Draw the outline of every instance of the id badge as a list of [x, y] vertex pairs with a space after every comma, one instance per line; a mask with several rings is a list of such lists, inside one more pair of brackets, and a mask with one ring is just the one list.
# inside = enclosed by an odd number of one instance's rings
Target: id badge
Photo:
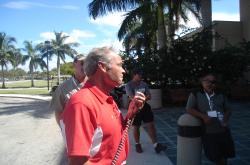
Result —
[[208, 111], [207, 113], [209, 117], [217, 117], [217, 111]]

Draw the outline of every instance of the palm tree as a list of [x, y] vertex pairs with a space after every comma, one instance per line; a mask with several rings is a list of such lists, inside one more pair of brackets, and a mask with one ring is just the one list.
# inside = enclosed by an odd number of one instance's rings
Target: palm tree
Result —
[[201, 24], [200, 10], [201, 2], [203, 0], [182, 0], [178, 1], [168, 0], [167, 3], [167, 11], [168, 9], [167, 19], [168, 23], [167, 28], [167, 34], [168, 40], [167, 38], [168, 43], [167, 44], [170, 48], [173, 41], [175, 35], [175, 31], [180, 27], [180, 21], [181, 19], [184, 20], [185, 24], [188, 20], [188, 16], [187, 18], [188, 12], [189, 12], [194, 15]]
[[138, 18], [137, 15], [133, 16], [134, 21], [139, 18], [141, 17], [140, 15], [144, 15], [142, 14], [150, 12], [143, 9], [148, 8], [149, 5], [155, 4], [154, 8], [156, 8], [157, 16], [152, 19], [153, 21], [156, 17], [157, 18], [158, 30], [157, 29], [158, 36], [157, 34], [158, 38], [159, 49], [165, 48], [166, 42], [166, 32], [164, 20], [164, 6], [163, 0], [157, 0], [156, 2], [151, 0], [143, 0], [145, 1], [137, 0], [128, 0], [130, 1], [124, 0], [118, 0], [114, 1], [106, 0], [93, 0], [89, 5], [89, 13], [94, 19], [100, 16], [107, 14], [108, 12], [121, 11], [126, 11], [130, 9], [137, 8], [131, 13], [133, 14], [139, 14]]
[[15, 78], [15, 72], [18, 66], [18, 65], [22, 63], [22, 58], [21, 49], [15, 49], [13, 52], [13, 59], [15, 60], [12, 61], [13, 71], [14, 71], [13, 74], [13, 78]]
[[[93, 0], [89, 5], [89, 13], [94, 19], [99, 16], [107, 14], [108, 12], [121, 11], [126, 11], [129, 9], [136, 8], [127, 14], [127, 18], [132, 18], [129, 20], [125, 18], [124, 22], [126, 20], [128, 26], [127, 29], [128, 30], [132, 23], [128, 22], [135, 22], [138, 20], [143, 21], [142, 17], [147, 13], [151, 14], [151, 18], [150, 22], [157, 21], [157, 29], [153, 29], [157, 32], [158, 50], [164, 49], [163, 50], [167, 47], [167, 44], [169, 48], [173, 39], [175, 30], [179, 27], [180, 18], [183, 18], [185, 22], [188, 20], [187, 15], [187, 11], [191, 11], [198, 19], [199, 17], [199, 12], [200, 0], [182, 0], [178, 1], [168, 0], [167, 1], [161, 0], [154, 1], [150, 0], [146, 0], [142, 1], [138, 0], [129, 0], [131, 1], [121, 0], [112, 1], [108, 0]], [[120, 31], [120, 35], [122, 30], [127, 28], [121, 27], [119, 31]], [[151, 9], [147, 10], [144, 9], [151, 5]], [[168, 29], [166, 32], [166, 22]], [[165, 18], [167, 14], [167, 19]], [[124, 27], [124, 23], [122, 24]], [[136, 28], [131, 28], [134, 29]]]
[[9, 63], [13, 63], [14, 59], [13, 60], [13, 55], [15, 50], [15, 46], [12, 44], [16, 42], [16, 39], [14, 37], [10, 37], [8, 36], [3, 32], [1, 32], [0, 35], [0, 61], [2, 73], [2, 88], [6, 88], [5, 83], [4, 66], [7, 70], [7, 64]]
[[157, 43], [156, 43], [158, 24], [157, 17], [158, 13], [157, 8], [157, 4], [152, 2], [150, 1], [152, 0], [148, 0], [140, 3], [140, 4], [136, 9], [132, 10], [125, 15], [126, 16], [122, 23], [120, 28], [118, 32], [118, 36], [119, 40], [123, 40], [123, 44], [127, 52], [130, 48], [133, 52], [133, 46], [138, 52], [140, 48], [141, 49], [147, 54], [151, 54], [151, 50], [156, 51], [157, 47]]
[[73, 58], [77, 53], [72, 47], [75, 47], [79, 45], [78, 43], [65, 43], [65, 41], [69, 36], [64, 35], [62, 32], [54, 32], [55, 34], [55, 39], [53, 39], [51, 44], [53, 53], [57, 56], [57, 83], [59, 86], [60, 82], [60, 60], [62, 60], [65, 64], [65, 55], [67, 55]]
[[38, 50], [41, 52], [41, 57], [42, 59], [46, 58], [47, 64], [47, 82], [48, 92], [49, 90], [49, 62], [51, 59], [53, 55], [53, 52], [52, 47], [50, 43], [50, 41], [46, 41], [43, 43], [41, 43], [37, 45]]
[[22, 63], [24, 64], [29, 60], [30, 60], [29, 63], [29, 69], [31, 76], [31, 87], [34, 87], [34, 74], [33, 76], [35, 69], [39, 68], [38, 67], [39, 65], [42, 69], [47, 66], [46, 65], [46, 64], [43, 60], [39, 55], [38, 52], [38, 48], [33, 46], [31, 41], [24, 41], [24, 44], [25, 48], [23, 50], [28, 54], [24, 55], [23, 56]]

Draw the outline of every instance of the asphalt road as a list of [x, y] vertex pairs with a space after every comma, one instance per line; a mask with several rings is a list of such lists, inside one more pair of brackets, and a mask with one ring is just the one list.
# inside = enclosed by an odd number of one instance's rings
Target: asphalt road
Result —
[[54, 118], [53, 112], [48, 110], [49, 101], [45, 101], [36, 99], [4, 97], [0, 97], [0, 165], [46, 165], [61, 165], [65, 164], [65, 149], [62, 137], [60, 133], [60, 130], [55, 121]]

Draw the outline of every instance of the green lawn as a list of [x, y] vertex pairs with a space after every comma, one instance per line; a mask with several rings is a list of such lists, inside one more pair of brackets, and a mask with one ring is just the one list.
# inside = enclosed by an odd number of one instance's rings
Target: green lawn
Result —
[[[30, 80], [28, 81], [19, 81], [8, 83], [8, 82], [5, 84], [7, 88], [27, 88], [31, 87], [31, 82]], [[37, 88], [43, 87], [47, 87], [47, 81], [45, 80], [35, 80], [34, 83], [35, 87], [39, 87]], [[51, 85], [53, 86], [57, 85], [56, 84], [55, 80], [52, 84], [51, 83], [50, 81], [49, 85], [51, 89]]]
[[[0, 94], [21, 94], [38, 95], [49, 95], [49, 92], [47, 88], [47, 81], [45, 80], [35, 80], [34, 83], [35, 87], [33, 88], [31, 88], [31, 81], [29, 80], [22, 80], [24, 81], [7, 82], [5, 83], [6, 87], [6, 89], [2, 89], [1, 86], [2, 86], [2, 82], [0, 80]], [[54, 80], [51, 85], [51, 80], [49, 84], [50, 86], [50, 91], [53, 86], [56, 86], [56, 81]], [[64, 80], [60, 81], [63, 82], [63, 81]]]
[[0, 94], [22, 94], [37, 95], [49, 95], [49, 93], [47, 89], [45, 88], [41, 89], [37, 89], [27, 88], [28, 89], [23, 90], [25, 89], [4, 89], [0, 90]]

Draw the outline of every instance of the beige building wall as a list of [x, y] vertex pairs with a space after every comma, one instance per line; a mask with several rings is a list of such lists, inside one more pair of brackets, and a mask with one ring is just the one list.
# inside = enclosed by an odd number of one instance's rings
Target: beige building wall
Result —
[[215, 39], [214, 44], [215, 47], [214, 50], [218, 50], [223, 48], [227, 42], [233, 45], [237, 44], [242, 41], [243, 37], [242, 28], [242, 22], [228, 21], [213, 21], [214, 27], [214, 31], [218, 33], [222, 38], [218, 39]]
[[250, 0], [240, 0], [240, 21], [242, 22], [243, 38], [247, 40], [248, 41], [250, 41]]

